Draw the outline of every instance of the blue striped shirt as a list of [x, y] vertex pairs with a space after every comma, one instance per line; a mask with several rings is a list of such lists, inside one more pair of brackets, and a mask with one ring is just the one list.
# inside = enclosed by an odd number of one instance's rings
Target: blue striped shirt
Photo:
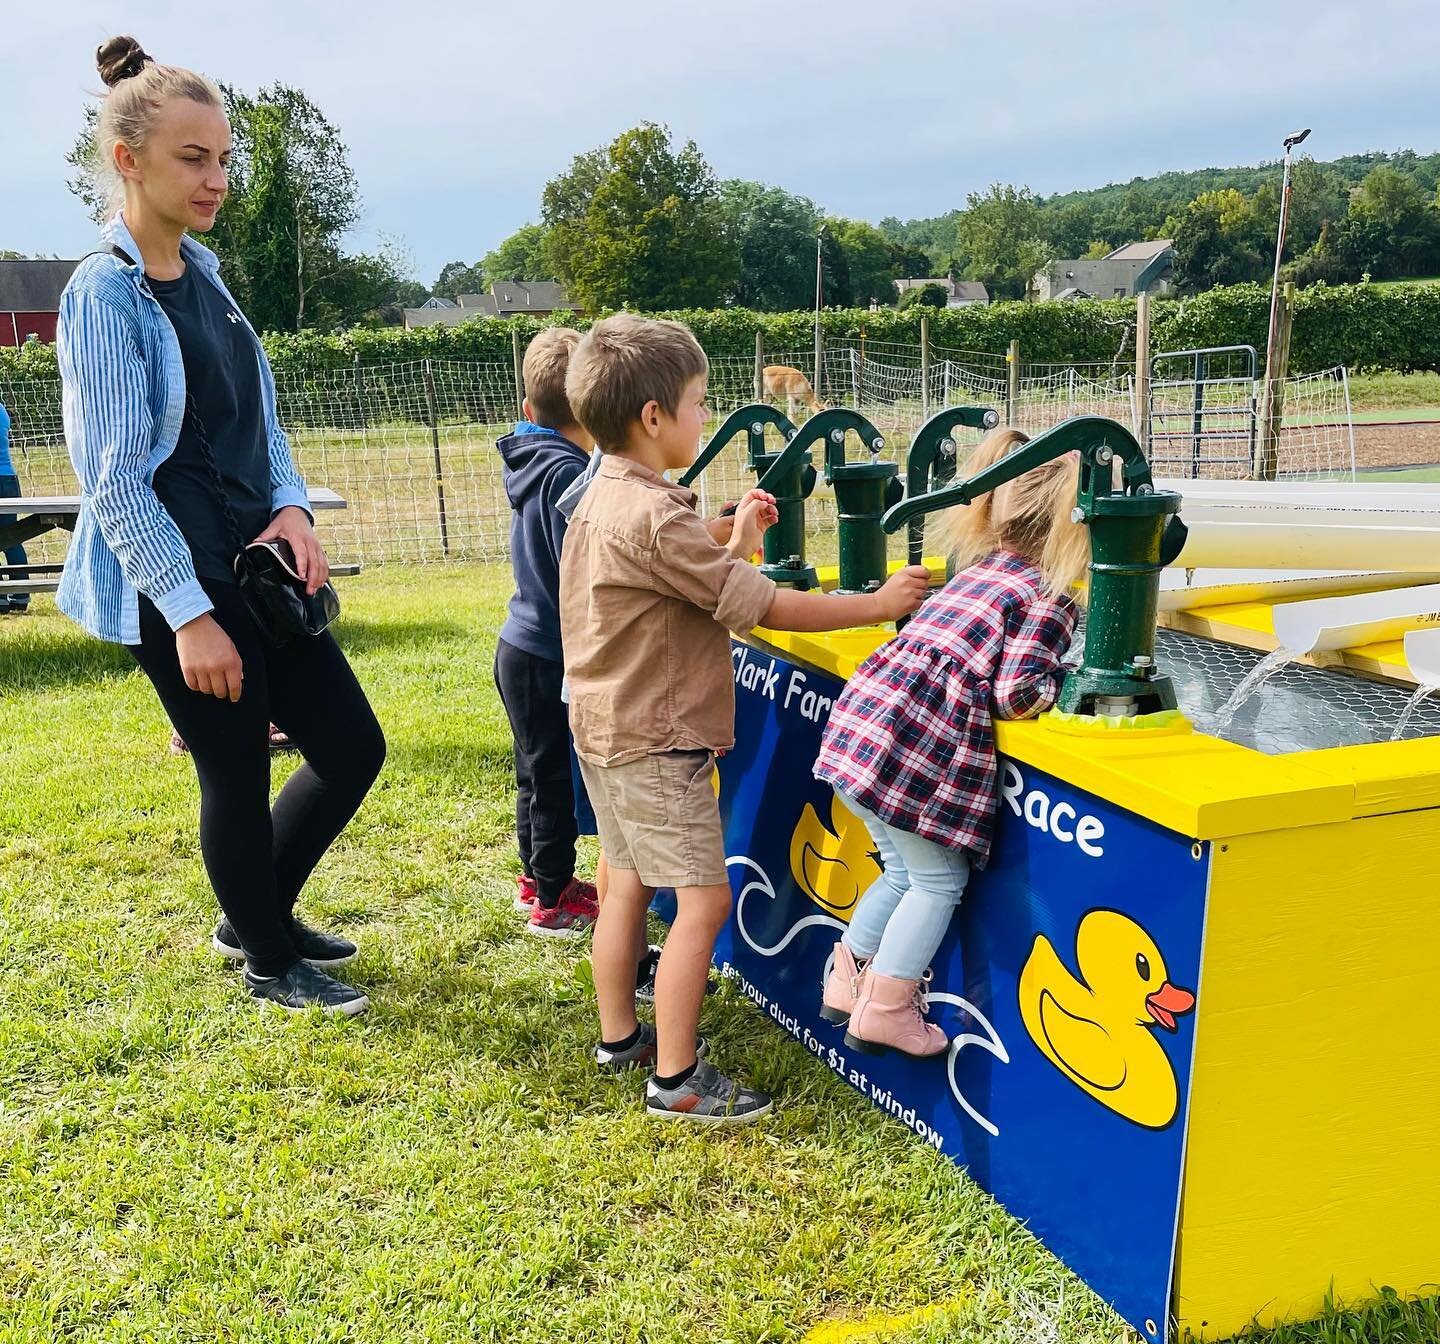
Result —
[[[186, 541], [152, 489], [154, 473], [176, 448], [185, 409], [185, 381], [181, 351], [175, 331], [146, 284], [142, 264], [129, 265], [108, 251], [84, 258], [63, 292], [58, 320], [57, 353], [63, 388], [63, 421], [70, 456], [81, 485], [82, 502], [57, 597], [59, 608], [92, 634], [109, 642], [139, 643], [138, 592], [147, 595], [173, 630], [213, 608], [198, 580]], [[261, 345], [247, 321], [259, 364], [269, 453], [272, 513], [291, 504], [308, 510], [308, 496], [277, 418], [275, 384]], [[219, 276], [216, 255], [187, 235], [181, 239], [181, 254], [240, 311]], [[105, 242], [138, 259], [141, 253], [118, 213], [105, 228]]]

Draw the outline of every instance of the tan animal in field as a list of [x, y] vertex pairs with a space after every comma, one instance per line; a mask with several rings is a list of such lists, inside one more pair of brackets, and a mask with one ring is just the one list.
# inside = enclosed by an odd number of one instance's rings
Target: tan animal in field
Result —
[[800, 370], [789, 366], [766, 366], [763, 371], [763, 388], [765, 401], [773, 401], [782, 396], [786, 399], [787, 415], [793, 420], [797, 401], [804, 403], [813, 413], [824, 409], [824, 404], [818, 399], [810, 382]]

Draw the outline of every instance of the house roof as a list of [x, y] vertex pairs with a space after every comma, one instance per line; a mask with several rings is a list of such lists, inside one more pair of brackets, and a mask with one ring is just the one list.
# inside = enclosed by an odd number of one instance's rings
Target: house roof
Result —
[[1149, 261], [1173, 248], [1173, 241], [1166, 239], [1151, 240], [1132, 242], [1110, 252], [1105, 259], [1110, 260], [1132, 260]]
[[493, 297], [489, 294], [462, 294], [457, 296], [457, 304], [461, 309], [478, 310], [482, 315], [493, 316], [498, 315], [498, 308]]
[[433, 296], [419, 307], [427, 309], [433, 309], [450, 308], [456, 306], [453, 300], [440, 296]]
[[71, 275], [79, 264], [78, 260], [26, 260], [0, 260], [0, 310], [19, 312], [58, 312], [61, 295]]
[[988, 290], [982, 281], [953, 281], [947, 277], [895, 279], [894, 283], [900, 295], [910, 290], [922, 288], [928, 285], [938, 285], [945, 289], [950, 298], [964, 301], [989, 303]]
[[530, 311], [545, 312], [560, 310], [578, 310], [578, 305], [569, 301], [562, 286], [556, 281], [497, 282], [491, 285], [491, 294], [498, 309], [501, 314]]
[[497, 316], [493, 310], [453, 306], [440, 308], [410, 308], [402, 309], [406, 329], [433, 325], [453, 326], [487, 317]]

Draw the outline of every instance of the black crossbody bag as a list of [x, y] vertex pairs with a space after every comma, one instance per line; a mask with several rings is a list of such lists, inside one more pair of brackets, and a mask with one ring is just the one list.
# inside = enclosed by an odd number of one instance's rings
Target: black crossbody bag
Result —
[[[275, 646], [282, 646], [297, 638], [322, 634], [339, 614], [340, 602], [334, 587], [328, 581], [312, 594], [306, 592], [306, 583], [298, 574], [292, 547], [282, 539], [247, 542], [231, 507], [215, 454], [187, 387], [185, 415], [194, 432], [235, 549], [234, 569], [243, 599], [263, 636]], [[131, 265], [136, 264], [122, 249], [113, 246], [114, 255]]]

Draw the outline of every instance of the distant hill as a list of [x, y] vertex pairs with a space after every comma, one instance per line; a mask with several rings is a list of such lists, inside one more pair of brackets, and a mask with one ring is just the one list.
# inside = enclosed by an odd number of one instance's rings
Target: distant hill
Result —
[[[1272, 161], [1263, 164], [1169, 172], [1089, 189], [1059, 193], [1042, 198], [1042, 213], [1056, 242], [1088, 236], [1117, 246], [1137, 238], [1156, 235], [1168, 217], [1177, 215], [1201, 193], [1232, 188], [1250, 197], [1263, 185], [1277, 185], [1280, 163]], [[1413, 178], [1432, 198], [1440, 181], [1440, 152], [1422, 156], [1410, 149], [1389, 153], [1377, 151], [1316, 162], [1347, 187], [1357, 186], [1372, 169], [1385, 164]], [[953, 246], [956, 224], [964, 209], [960, 207], [941, 215], [904, 221], [889, 216], [878, 226], [893, 243], [925, 248], [937, 264], [943, 262]]]

